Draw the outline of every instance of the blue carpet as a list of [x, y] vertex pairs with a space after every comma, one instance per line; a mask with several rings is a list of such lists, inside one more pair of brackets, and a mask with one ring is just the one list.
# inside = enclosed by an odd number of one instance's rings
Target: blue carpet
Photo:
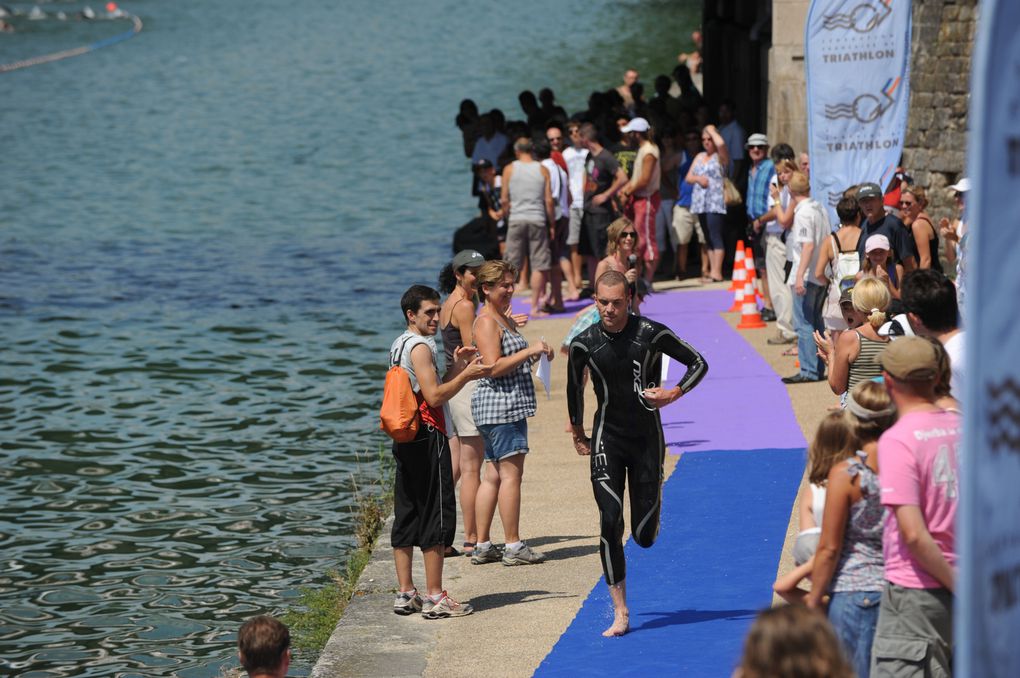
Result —
[[757, 611], [771, 604], [771, 589], [789, 520], [791, 503], [796, 494], [805, 462], [804, 448], [700, 452], [683, 455], [664, 488], [662, 527], [657, 543], [649, 549], [642, 549], [629, 540], [626, 546], [628, 598], [631, 614], [631, 632], [622, 638], [604, 639], [600, 634], [613, 620], [607, 586], [599, 581], [564, 634], [538, 668], [535, 676], [665, 675], [728, 677], [739, 659], [744, 636]]

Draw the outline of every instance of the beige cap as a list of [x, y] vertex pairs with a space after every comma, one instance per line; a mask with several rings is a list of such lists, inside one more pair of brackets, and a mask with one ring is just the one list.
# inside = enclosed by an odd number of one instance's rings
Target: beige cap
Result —
[[935, 347], [929, 340], [914, 336], [905, 336], [891, 342], [889, 346], [878, 355], [877, 360], [882, 369], [895, 379], [902, 381], [923, 381], [935, 379], [939, 371], [939, 357]]

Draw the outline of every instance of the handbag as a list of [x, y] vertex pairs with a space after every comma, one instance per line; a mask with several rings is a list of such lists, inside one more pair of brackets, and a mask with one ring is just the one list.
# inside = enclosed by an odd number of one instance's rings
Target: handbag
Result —
[[742, 196], [736, 186], [729, 177], [724, 177], [723, 188], [725, 206], [732, 206], [741, 205], [743, 202]]

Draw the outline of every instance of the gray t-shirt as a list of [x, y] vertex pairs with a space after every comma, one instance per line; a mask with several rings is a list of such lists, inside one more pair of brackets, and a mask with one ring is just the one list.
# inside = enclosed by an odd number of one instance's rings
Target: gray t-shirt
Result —
[[390, 366], [394, 365], [400, 353], [400, 364], [408, 373], [414, 393], [420, 392], [419, 384], [411, 360], [411, 353], [414, 347], [420, 344], [425, 344], [431, 351], [434, 370], [438, 364], [438, 351], [433, 337], [426, 337], [407, 330], [398, 336], [391, 346], [390, 353]]

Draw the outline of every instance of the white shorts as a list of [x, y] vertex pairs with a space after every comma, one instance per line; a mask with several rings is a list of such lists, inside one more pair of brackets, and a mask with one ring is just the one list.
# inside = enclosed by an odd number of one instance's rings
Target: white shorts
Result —
[[697, 214], [691, 213], [689, 208], [678, 205], [674, 205], [672, 219], [672, 227], [677, 239], [678, 245], [686, 245], [690, 243], [695, 233], [700, 244], [706, 244], [706, 239]]
[[447, 427], [448, 437], [472, 437], [481, 435], [474, 422], [471, 410], [472, 395], [478, 382], [473, 380], [468, 382], [464, 387], [447, 402]]

